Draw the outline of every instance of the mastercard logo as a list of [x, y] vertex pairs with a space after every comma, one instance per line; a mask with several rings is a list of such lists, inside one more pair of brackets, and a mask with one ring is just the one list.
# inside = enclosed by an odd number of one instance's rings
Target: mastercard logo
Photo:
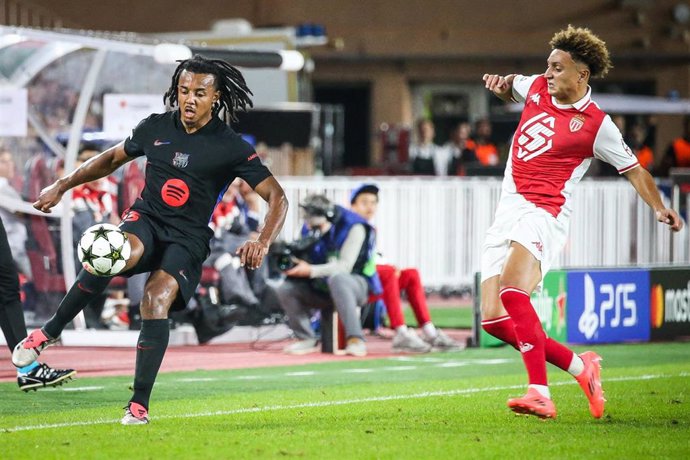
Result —
[[189, 189], [186, 183], [179, 179], [171, 179], [166, 181], [161, 190], [161, 195], [164, 202], [171, 207], [179, 207], [185, 204], [189, 198]]

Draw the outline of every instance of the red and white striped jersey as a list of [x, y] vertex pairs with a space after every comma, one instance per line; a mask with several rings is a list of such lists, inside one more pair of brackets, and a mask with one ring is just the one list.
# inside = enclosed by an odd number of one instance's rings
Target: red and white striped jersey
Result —
[[620, 132], [611, 119], [591, 99], [591, 87], [582, 99], [571, 105], [558, 104], [548, 93], [546, 79], [543, 75], [525, 76], [517, 75], [513, 82], [513, 96], [519, 101], [524, 101], [525, 105], [520, 121], [513, 138], [503, 185], [503, 193], [518, 194], [536, 206], [545, 210], [556, 218], [569, 216], [572, 189], [583, 177], [593, 157], [600, 159], [616, 167], [620, 174], [639, 165], [635, 155], [625, 143]]

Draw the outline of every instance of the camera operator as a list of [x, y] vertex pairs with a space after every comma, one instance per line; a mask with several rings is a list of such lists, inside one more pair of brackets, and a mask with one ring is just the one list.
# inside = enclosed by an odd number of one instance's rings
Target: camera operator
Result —
[[347, 339], [346, 354], [357, 356], [366, 356], [366, 348], [356, 307], [366, 305], [370, 293], [379, 295], [381, 290], [373, 259], [375, 243], [373, 229], [363, 218], [344, 208], [333, 204], [324, 195], [308, 195], [300, 205], [305, 222], [301, 236], [320, 235], [317, 241], [312, 244], [304, 260], [294, 259], [294, 266], [285, 270], [286, 280], [275, 288], [279, 303], [288, 316], [288, 323], [299, 340], [286, 347], [284, 351], [290, 354], [304, 354], [317, 351], [318, 342], [310, 322], [310, 310], [314, 308], [331, 308], [335, 307], [344, 325]]

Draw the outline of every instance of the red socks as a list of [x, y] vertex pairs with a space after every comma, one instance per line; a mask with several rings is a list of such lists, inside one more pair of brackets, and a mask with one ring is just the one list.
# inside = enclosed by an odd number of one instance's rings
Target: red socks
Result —
[[[517, 339], [514, 331], [515, 326], [513, 321], [508, 314], [500, 317], [484, 320], [481, 323], [482, 327], [486, 332], [510, 345], [518, 350]], [[545, 344], [545, 355], [548, 362], [567, 372], [573, 359], [574, 352], [557, 341], [547, 337]]]
[[[483, 320], [481, 324], [484, 330], [488, 333], [507, 343], [517, 349], [519, 349], [515, 322], [510, 315], [506, 315], [500, 317]], [[546, 361], [567, 372], [573, 360], [574, 352], [567, 347], [556, 341], [550, 338], [546, 337], [544, 345]], [[527, 299], [527, 307], [534, 311], [534, 316], [537, 316], [533, 309], [525, 292], [514, 288], [506, 288], [511, 290], [520, 303], [521, 296]], [[501, 291], [501, 299], [505, 302], [502, 294], [505, 290]], [[542, 328], [539, 322], [540, 329]]]
[[529, 379], [529, 384], [536, 385], [547, 385], [545, 345], [546, 337], [537, 314], [530, 302], [530, 297], [526, 292], [516, 288], [508, 287], [501, 290], [499, 295], [506, 310], [513, 321], [518, 348], [522, 355]]

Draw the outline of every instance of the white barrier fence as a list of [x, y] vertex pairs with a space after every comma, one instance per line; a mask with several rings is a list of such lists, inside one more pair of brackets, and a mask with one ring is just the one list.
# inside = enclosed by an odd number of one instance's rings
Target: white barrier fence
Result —
[[[309, 193], [323, 193], [337, 204], [348, 207], [350, 191], [363, 183], [376, 183], [379, 187], [379, 212], [374, 224], [378, 230], [378, 247], [386, 261], [402, 267], [417, 267], [421, 272], [425, 285], [432, 288], [472, 286], [474, 273], [480, 270], [481, 248], [485, 233], [492, 222], [500, 193], [501, 180], [497, 178], [423, 178], [417, 177], [373, 178], [351, 177], [285, 177], [279, 179], [285, 190], [291, 206], [281, 237], [288, 241], [297, 238], [302, 224], [298, 204]], [[677, 234], [671, 234], [667, 227], [657, 222], [654, 214], [626, 180], [586, 180], [575, 188], [573, 212], [569, 239], [555, 267], [608, 267], [688, 264], [690, 240], [687, 228]]]

